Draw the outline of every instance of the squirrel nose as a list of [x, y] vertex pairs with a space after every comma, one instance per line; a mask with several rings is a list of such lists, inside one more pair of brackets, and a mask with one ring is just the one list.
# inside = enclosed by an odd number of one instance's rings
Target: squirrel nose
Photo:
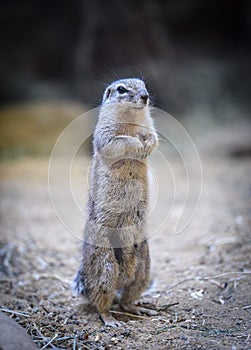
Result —
[[148, 92], [144, 89], [142, 90], [140, 90], [140, 97], [143, 102], [144, 103], [146, 104], [148, 100], [149, 96]]

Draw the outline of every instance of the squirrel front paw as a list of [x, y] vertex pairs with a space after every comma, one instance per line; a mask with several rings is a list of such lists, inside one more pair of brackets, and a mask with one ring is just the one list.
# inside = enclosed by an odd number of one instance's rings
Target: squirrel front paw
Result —
[[143, 146], [142, 151], [141, 159], [144, 159], [148, 157], [156, 146], [157, 144], [157, 137], [152, 133], [150, 133], [144, 136], [141, 135], [140, 138], [141, 141]]

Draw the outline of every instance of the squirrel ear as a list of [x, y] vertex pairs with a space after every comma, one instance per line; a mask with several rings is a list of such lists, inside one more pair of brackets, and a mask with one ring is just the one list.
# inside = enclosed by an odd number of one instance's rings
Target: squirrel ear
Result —
[[111, 93], [111, 89], [109, 88], [108, 87], [105, 91], [104, 95], [103, 96], [103, 103], [108, 99]]

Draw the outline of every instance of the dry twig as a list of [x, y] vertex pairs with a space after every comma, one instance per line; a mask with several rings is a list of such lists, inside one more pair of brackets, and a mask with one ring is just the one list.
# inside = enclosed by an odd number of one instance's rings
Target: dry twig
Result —
[[109, 311], [112, 313], [124, 315], [131, 317], [133, 317], [143, 319], [149, 319], [149, 317], [137, 315], [125, 312], [118, 311], [112, 310]]
[[1, 311], [12, 314], [13, 315], [21, 316], [30, 318], [31, 316], [28, 314], [17, 311], [12, 310], [2, 307], [1, 308], [0, 307]]
[[50, 339], [51, 340], [40, 349], [42, 350], [46, 348], [51, 344], [52, 344], [52, 342], [58, 337], [58, 333], [57, 335], [56, 333], [54, 337]]

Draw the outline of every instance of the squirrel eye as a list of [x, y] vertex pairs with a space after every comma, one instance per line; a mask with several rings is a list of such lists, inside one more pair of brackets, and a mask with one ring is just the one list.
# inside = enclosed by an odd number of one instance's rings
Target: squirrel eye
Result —
[[119, 86], [117, 89], [117, 91], [121, 94], [123, 94], [127, 92], [128, 90], [122, 86]]

